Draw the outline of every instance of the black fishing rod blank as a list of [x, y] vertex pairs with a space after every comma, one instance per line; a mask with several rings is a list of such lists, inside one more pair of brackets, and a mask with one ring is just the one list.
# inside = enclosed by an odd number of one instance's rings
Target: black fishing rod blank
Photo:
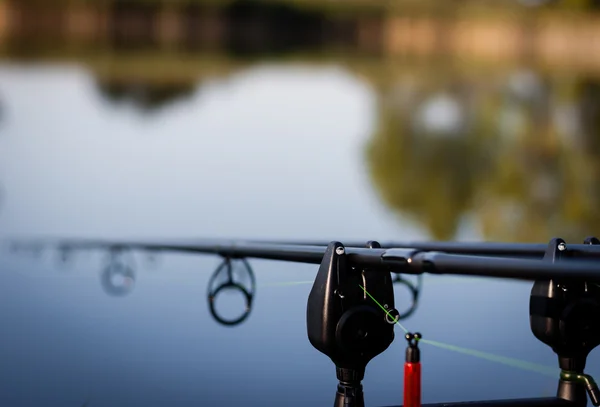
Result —
[[[392, 241], [380, 243], [382, 248], [408, 248], [423, 251], [430, 251], [467, 255], [523, 258], [540, 259], [543, 257], [548, 245], [547, 243], [514, 243], [492, 242], [447, 242]], [[573, 257], [582, 258], [591, 258], [600, 259], [600, 246], [592, 246], [588, 243], [582, 244], [572, 244], [568, 245], [568, 249]], [[319, 246], [325, 246], [330, 242], [324, 241], [265, 241], [262, 243], [296, 245]], [[349, 247], [360, 247], [365, 244], [355, 241], [345, 241], [345, 245]], [[598, 240], [594, 237], [588, 237], [585, 241]]]
[[[598, 250], [596, 245], [570, 245], [562, 244], [561, 251], [565, 253], [565, 261], [552, 264], [539, 259], [494, 257], [427, 251], [411, 248], [383, 248], [347, 247], [336, 241], [348, 256], [348, 262], [352, 267], [365, 268], [386, 272], [417, 275], [426, 273], [503, 278], [530, 281], [541, 279], [584, 279], [590, 281], [600, 281], [600, 263], [588, 258], [580, 259], [577, 254], [583, 252], [580, 246]], [[130, 249], [153, 251], [169, 251], [191, 253], [213, 254], [226, 258], [251, 258], [314, 264], [320, 264], [326, 251], [326, 246], [289, 245], [283, 244], [247, 242], [187, 243], [135, 242], [118, 242], [87, 240], [65, 240], [57, 243], [63, 247], [85, 249], [102, 248], [111, 250]]]
[[[301, 247], [308, 248], [307, 250], [322, 254], [329, 241], [293, 241], [222, 239], [203, 239], [147, 241], [116, 242], [105, 240], [75, 239], [38, 239], [21, 241], [13, 240], [12, 245], [16, 248], [25, 246], [31, 248], [59, 244], [64, 247], [75, 246], [81, 248], [86, 247], [90, 248], [113, 245], [144, 248], [148, 250], [166, 250], [211, 253], [227, 252], [231, 248], [244, 249], [257, 251], [265, 246], [286, 248], [291, 251], [290, 255], [299, 251], [306, 253]], [[539, 259], [543, 258], [548, 243], [514, 243], [492, 242], [429, 242], [407, 241], [405, 242], [394, 242], [380, 243], [379, 247], [384, 249], [399, 248], [467, 255], [522, 258]], [[589, 243], [599, 240], [594, 237], [588, 237], [583, 244], [569, 244], [566, 248], [570, 257], [585, 259], [600, 259], [600, 246]], [[368, 242], [344, 241], [346, 247], [364, 248], [368, 246]], [[296, 261], [312, 263], [317, 262], [314, 257], [305, 258], [304, 254], [296, 260], [292, 256], [285, 261]]]

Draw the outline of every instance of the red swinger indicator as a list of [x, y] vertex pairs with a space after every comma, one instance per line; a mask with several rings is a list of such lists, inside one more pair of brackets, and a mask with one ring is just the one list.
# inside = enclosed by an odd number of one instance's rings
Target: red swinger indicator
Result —
[[421, 338], [421, 333], [412, 334], [408, 332], [405, 336], [408, 342], [408, 346], [406, 350], [406, 355], [404, 371], [404, 400], [403, 407], [421, 407], [421, 374], [420, 351], [418, 347], [418, 342]]

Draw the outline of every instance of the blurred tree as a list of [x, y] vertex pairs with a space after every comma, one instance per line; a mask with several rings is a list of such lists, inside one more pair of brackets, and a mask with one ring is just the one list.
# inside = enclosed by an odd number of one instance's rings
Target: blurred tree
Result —
[[225, 20], [228, 26], [236, 28], [230, 30], [227, 37], [227, 50], [235, 55], [280, 54], [286, 52], [294, 52], [318, 49], [326, 39], [321, 32], [330, 25], [331, 15], [328, 20], [323, 14], [285, 3], [238, 0], [234, 0], [225, 8]]
[[158, 2], [143, 2], [132, 0], [120, 0], [108, 3], [107, 10], [109, 14], [108, 18], [111, 22], [109, 34], [110, 42], [115, 49], [135, 50], [136, 49], [152, 47], [156, 45], [156, 17], [160, 9]]
[[[367, 148], [367, 158], [373, 180], [384, 202], [396, 211], [412, 216], [425, 225], [434, 239], [454, 239], [458, 226], [465, 215], [475, 214], [486, 240], [523, 241], [545, 241], [556, 235], [575, 242], [600, 231], [600, 159], [600, 84], [588, 81], [575, 86], [579, 91], [566, 92], [572, 96], [570, 100], [557, 100], [557, 85], [524, 75], [513, 77], [504, 88], [478, 87], [475, 81], [466, 86], [477, 94], [475, 103], [462, 99], [463, 111], [472, 112], [471, 120], [454, 132], [443, 137], [415, 124], [438, 89], [413, 91], [400, 108], [387, 98], [381, 97], [379, 125]], [[557, 105], [575, 104], [572, 110], [580, 113], [576, 118], [582, 125], [570, 135], [557, 124]], [[443, 109], [437, 109], [437, 116], [444, 116]]]
[[[504, 145], [500, 153], [493, 176], [489, 183], [482, 187], [482, 195], [488, 198], [476, 208], [486, 237], [495, 240], [542, 241], [557, 236], [580, 242], [585, 236], [600, 232], [600, 215], [597, 210], [600, 199], [600, 168], [597, 163], [600, 151], [591, 147], [598, 142], [599, 122], [578, 131], [579, 142], [566, 134], [557, 127], [555, 119], [556, 112], [548, 105], [544, 107], [542, 101], [523, 107], [527, 121], [517, 139]], [[583, 92], [575, 93], [576, 111], [583, 115], [586, 110], [600, 111], [598, 88], [585, 83]], [[544, 101], [552, 100], [550, 96], [543, 96]], [[546, 112], [540, 115], [540, 108]], [[556, 88], [554, 94], [560, 93]]]
[[[455, 94], [451, 97], [442, 93], [438, 98], [425, 98], [421, 95], [412, 95], [401, 104], [391, 103], [392, 97], [381, 101], [379, 126], [367, 148], [367, 157], [372, 177], [383, 200], [391, 207], [411, 216], [425, 224], [435, 239], [447, 240], [454, 237], [463, 215], [471, 206], [478, 180], [484, 174], [487, 165], [482, 142], [463, 110], [469, 102]], [[434, 123], [436, 114], [447, 118]]]
[[562, 7], [575, 10], [585, 10], [596, 9], [600, 8], [600, 0], [558, 0], [556, 3]]

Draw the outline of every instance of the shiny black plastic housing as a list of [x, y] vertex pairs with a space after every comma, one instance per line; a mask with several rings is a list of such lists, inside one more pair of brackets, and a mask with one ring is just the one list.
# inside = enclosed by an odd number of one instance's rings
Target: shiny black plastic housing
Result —
[[344, 246], [338, 242], [331, 242], [327, 248], [308, 299], [307, 310], [307, 330], [309, 341], [315, 348], [329, 357], [338, 368], [351, 369], [364, 372], [367, 363], [373, 358], [387, 349], [394, 339], [394, 325], [386, 322], [386, 313], [375, 301], [390, 310], [394, 308], [394, 296], [391, 275], [380, 271], [350, 267], [347, 261]]

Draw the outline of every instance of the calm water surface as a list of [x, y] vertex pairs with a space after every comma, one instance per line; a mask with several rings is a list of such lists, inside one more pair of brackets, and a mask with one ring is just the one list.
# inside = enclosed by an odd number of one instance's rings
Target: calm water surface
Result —
[[[419, 225], [393, 213], [381, 203], [366, 170], [364, 148], [377, 123], [376, 95], [369, 85], [341, 68], [264, 65], [244, 70], [228, 78], [200, 83], [193, 93], [149, 115], [130, 104], [110, 102], [100, 94], [92, 76], [82, 68], [52, 65], [21, 66], [0, 65], [0, 181], [4, 192], [0, 215], [1, 236], [76, 236], [114, 238], [176, 238], [215, 237], [313, 239], [425, 239], [431, 236]], [[317, 267], [266, 261], [253, 261], [258, 290], [250, 317], [237, 327], [220, 326], [211, 316], [206, 302], [207, 281], [220, 260], [213, 257], [166, 254], [151, 268], [142, 255], [136, 255], [136, 286], [129, 296], [113, 297], [102, 291], [99, 275], [103, 262], [102, 253], [81, 254], [64, 265], [54, 253], [46, 250], [39, 257], [5, 252], [0, 259], [0, 344], [0, 404], [8, 406], [80, 406], [88, 400], [90, 406], [173, 405], [226, 406], [331, 406], [336, 388], [335, 368], [329, 359], [312, 348], [306, 337], [305, 310], [310, 284], [279, 286], [274, 283], [313, 280]], [[421, 331], [425, 338], [556, 367], [552, 351], [534, 339], [529, 330], [528, 303], [530, 284], [524, 283], [425, 276], [418, 310], [402, 323], [409, 329]], [[423, 344], [424, 402], [545, 396], [555, 393], [555, 379]], [[404, 345], [399, 328], [395, 344], [369, 364], [364, 382], [366, 403], [371, 406], [401, 404]], [[464, 222], [456, 238], [481, 239], [478, 229]], [[229, 302], [219, 304], [225, 312], [239, 312], [241, 299], [232, 295]], [[588, 361], [590, 374], [598, 373], [598, 355], [594, 352]], [[407, 291], [397, 287], [398, 305], [408, 306]]]

